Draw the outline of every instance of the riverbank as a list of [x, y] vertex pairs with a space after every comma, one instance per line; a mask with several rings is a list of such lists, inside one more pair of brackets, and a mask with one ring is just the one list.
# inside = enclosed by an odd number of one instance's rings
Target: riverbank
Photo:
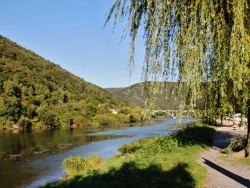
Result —
[[212, 143], [212, 137], [214, 129], [208, 126], [191, 126], [182, 131], [179, 131], [170, 136], [165, 136], [143, 139], [133, 143], [124, 145], [119, 150], [119, 155], [118, 155], [107, 160], [93, 168], [82, 170], [60, 181], [45, 185], [44, 187], [125, 187], [185, 187], [189, 188], [194, 187], [202, 187], [207, 176], [205, 168], [196, 162], [200, 152], [210, 147]]
[[[5, 178], [0, 178], [0, 184], [3, 187], [24, 187], [29, 188], [38, 187], [45, 183], [55, 181], [64, 177], [64, 171], [62, 167], [63, 160], [70, 156], [77, 156], [79, 155], [87, 157], [93, 154], [100, 155], [105, 160], [117, 155], [118, 150], [121, 146], [138, 140], [143, 138], [170, 135], [176, 127], [176, 119], [170, 118], [153, 119], [147, 122], [140, 124], [127, 127], [121, 126], [110, 128], [107, 127], [99, 129], [75, 129], [71, 130], [67, 129], [51, 130], [52, 131], [26, 132], [16, 134], [4, 132], [0, 132], [0, 154], [7, 154], [5, 158], [11, 155], [18, 156], [15, 160], [0, 160], [0, 176]], [[181, 122], [186, 123], [195, 120], [188, 118], [184, 118]], [[60, 146], [62, 150], [58, 151], [56, 146]], [[40, 151], [48, 151], [45, 153], [39, 155]], [[69, 146], [70, 143], [70, 148], [65, 149], [64, 145]]]

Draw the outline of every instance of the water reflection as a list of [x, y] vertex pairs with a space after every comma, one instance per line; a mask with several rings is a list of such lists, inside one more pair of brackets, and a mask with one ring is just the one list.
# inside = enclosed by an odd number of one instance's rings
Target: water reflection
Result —
[[87, 129], [89, 130], [83, 129], [77, 129], [73, 130], [65, 129], [56, 130], [27, 133], [25, 132], [18, 134], [4, 133], [0, 133], [0, 158], [3, 162], [7, 162], [10, 160], [27, 160], [27, 158], [40, 156], [40, 155], [48, 153], [56, 153], [73, 147], [79, 145], [85, 144], [91, 142], [103, 140], [120, 137], [115, 135], [111, 136], [110, 135], [92, 136], [88, 136], [88, 133], [94, 132], [98, 130]]
[[[54, 181], [64, 176], [63, 170], [61, 167], [62, 161], [67, 157], [71, 155], [79, 155], [88, 156], [93, 154], [101, 155], [104, 159], [106, 159], [117, 154], [118, 148], [124, 144], [132, 142], [141, 138], [162, 135], [167, 135], [171, 133], [175, 125], [175, 119], [161, 119], [147, 122], [147, 125], [154, 125], [152, 126], [147, 126], [143, 125], [130, 127], [111, 128], [101, 129], [79, 129], [69, 130], [65, 129], [50, 131], [44, 131], [32, 133], [13, 134], [7, 133], [0, 133], [0, 150], [1, 154], [0, 177], [0, 185], [3, 187], [37, 187], [46, 182]], [[9, 160], [8, 156], [17, 156], [15, 160]]]

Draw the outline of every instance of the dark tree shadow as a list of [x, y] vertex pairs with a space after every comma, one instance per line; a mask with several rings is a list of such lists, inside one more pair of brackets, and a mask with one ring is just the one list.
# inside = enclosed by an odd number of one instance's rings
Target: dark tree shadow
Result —
[[179, 164], [175, 167], [169, 171], [164, 171], [159, 167], [155, 165], [152, 165], [146, 169], [141, 169], [137, 168], [134, 162], [124, 164], [120, 169], [111, 169], [107, 174], [101, 174], [96, 171], [93, 175], [85, 177], [77, 176], [72, 179], [67, 180], [62, 182], [57, 182], [50, 184], [44, 187], [74, 187], [74, 188], [78, 187], [99, 188], [97, 187], [104, 188], [132, 188], [136, 187], [136, 188], [140, 187], [147, 188], [161, 188], [166, 187], [177, 188], [181, 187], [184, 188], [191, 188], [195, 187], [195, 182], [190, 173], [185, 169], [189, 166], [183, 163]]
[[224, 168], [223, 168], [212, 162], [204, 158], [203, 158], [205, 162], [204, 163], [214, 169], [228, 177], [239, 183], [243, 185], [243, 186], [250, 187], [250, 181], [247, 179], [243, 178], [240, 176], [229, 171]]

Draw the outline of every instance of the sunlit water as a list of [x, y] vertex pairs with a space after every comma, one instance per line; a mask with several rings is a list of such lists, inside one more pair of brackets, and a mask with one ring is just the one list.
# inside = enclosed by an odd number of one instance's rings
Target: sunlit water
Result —
[[[81, 129], [69, 130], [65, 129], [50, 131], [46, 131], [27, 133], [20, 133], [16, 134], [12, 133], [0, 133], [0, 152], [1, 156], [0, 173], [0, 187], [37, 187], [45, 183], [57, 180], [64, 176], [64, 172], [62, 168], [62, 162], [66, 157], [78, 155], [87, 156], [94, 154], [102, 156], [105, 160], [117, 154], [118, 148], [124, 144], [132, 142], [142, 138], [164, 135], [169, 135], [176, 127], [176, 119], [167, 118], [165, 119], [155, 120], [148, 122], [145, 126], [126, 127], [114, 129]], [[192, 119], [183, 119], [182, 122], [184, 123], [192, 121]]]

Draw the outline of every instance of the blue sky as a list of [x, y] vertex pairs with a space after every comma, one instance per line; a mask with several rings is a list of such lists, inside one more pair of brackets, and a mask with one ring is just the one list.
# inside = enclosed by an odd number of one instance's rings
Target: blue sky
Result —
[[139, 39], [135, 67], [131, 78], [129, 79], [128, 63], [129, 59], [129, 38], [120, 41], [123, 34], [124, 24], [119, 24], [113, 32], [113, 24], [111, 21], [105, 28], [104, 25], [108, 12], [114, 1], [114, 0], [45, 0], [4, 0], [1, 2], [0, 21], [0, 34], [6, 37], [20, 45], [32, 51], [58, 65], [72, 73], [92, 83], [104, 88], [111, 87], [124, 87], [141, 81], [141, 68], [143, 59], [142, 44]]

